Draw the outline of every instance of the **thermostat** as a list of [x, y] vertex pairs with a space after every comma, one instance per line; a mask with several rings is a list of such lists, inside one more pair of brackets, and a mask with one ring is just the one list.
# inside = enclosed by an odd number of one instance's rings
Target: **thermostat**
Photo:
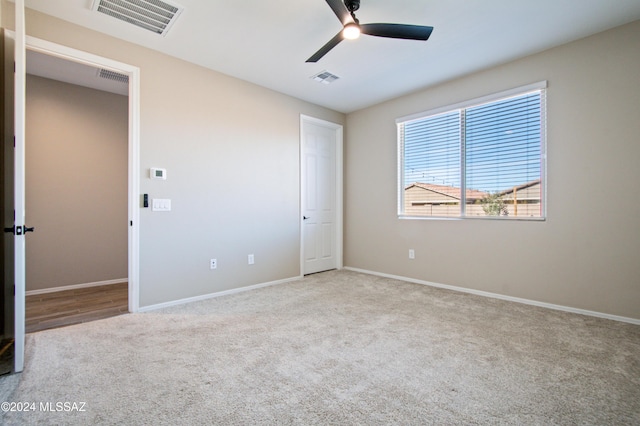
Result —
[[150, 177], [153, 179], [159, 179], [166, 180], [166, 169], [158, 168], [151, 168], [150, 171]]

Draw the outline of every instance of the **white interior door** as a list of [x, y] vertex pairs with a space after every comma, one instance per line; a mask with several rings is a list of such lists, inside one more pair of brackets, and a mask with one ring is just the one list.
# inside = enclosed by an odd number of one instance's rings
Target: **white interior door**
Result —
[[21, 372], [24, 367], [25, 329], [25, 235], [25, 111], [26, 63], [25, 21], [24, 12], [24, 0], [15, 0], [15, 65], [14, 118], [15, 122], [14, 193], [15, 224], [16, 228], [14, 251], [15, 319], [15, 345], [14, 372]]
[[303, 116], [301, 120], [301, 155], [302, 245], [302, 270], [304, 275], [342, 267], [342, 126], [324, 121]]

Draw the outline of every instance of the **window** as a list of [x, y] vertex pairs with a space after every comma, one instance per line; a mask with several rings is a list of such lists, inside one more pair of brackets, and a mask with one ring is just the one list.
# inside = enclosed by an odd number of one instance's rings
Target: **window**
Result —
[[398, 119], [399, 181], [399, 216], [414, 217], [530, 219], [545, 219], [544, 191], [545, 185], [545, 95], [546, 81], [529, 86], [420, 114]]

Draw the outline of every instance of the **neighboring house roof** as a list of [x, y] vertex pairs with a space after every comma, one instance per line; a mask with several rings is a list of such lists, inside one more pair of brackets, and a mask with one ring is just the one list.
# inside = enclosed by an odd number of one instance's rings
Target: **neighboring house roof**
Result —
[[[430, 191], [437, 193], [460, 200], [461, 196], [461, 188], [454, 187], [445, 185], [429, 184], [423, 183], [415, 183], [406, 187], [405, 190], [415, 187]], [[467, 201], [471, 201], [482, 198], [489, 195], [485, 192], [472, 189], [466, 189], [466, 197]]]
[[520, 191], [531, 187], [535, 185], [540, 184], [541, 181], [542, 180], [538, 179], [519, 185], [500, 192], [497, 195], [502, 196], [513, 193], [514, 189], [514, 187], [516, 191]]
[[502, 200], [518, 200], [519, 203], [526, 202], [540, 202], [541, 198], [541, 183], [540, 179], [536, 179], [536, 180], [525, 183], [500, 192], [498, 195]]

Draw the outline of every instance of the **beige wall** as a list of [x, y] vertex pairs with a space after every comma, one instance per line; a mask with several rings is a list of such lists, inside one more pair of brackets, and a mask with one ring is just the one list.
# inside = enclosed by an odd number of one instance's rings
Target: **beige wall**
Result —
[[38, 231], [29, 235], [26, 250], [26, 287], [28, 291], [56, 287], [117, 279], [127, 278], [127, 227], [128, 101], [127, 97], [28, 75], [27, 79], [26, 126], [26, 223]]
[[[635, 196], [640, 178], [640, 155], [638, 107], [640, 103], [640, 21], [619, 28], [347, 115], [346, 166], [345, 266], [358, 268], [628, 317], [640, 319], [640, 197]], [[542, 80], [548, 80], [548, 218], [545, 222], [466, 220], [401, 220], [397, 218], [396, 118]], [[408, 249], [415, 249], [416, 260], [408, 260]], [[373, 194], [361, 188], [375, 188]], [[584, 210], [585, 201], [591, 208]]]
[[[275, 92], [33, 11], [27, 9], [27, 31], [29, 35], [140, 67], [141, 71], [141, 122], [140, 161], [141, 193], [148, 193], [151, 198], [170, 198], [173, 211], [161, 213], [142, 208], [140, 218], [140, 307], [261, 283], [298, 276], [300, 272], [299, 187], [299, 127], [300, 113], [339, 123], [344, 123], [344, 115]], [[167, 168], [167, 181], [149, 180], [149, 167]], [[218, 258], [218, 270], [209, 270], [209, 258]], [[248, 253], [255, 254], [255, 265], [247, 265]]]

